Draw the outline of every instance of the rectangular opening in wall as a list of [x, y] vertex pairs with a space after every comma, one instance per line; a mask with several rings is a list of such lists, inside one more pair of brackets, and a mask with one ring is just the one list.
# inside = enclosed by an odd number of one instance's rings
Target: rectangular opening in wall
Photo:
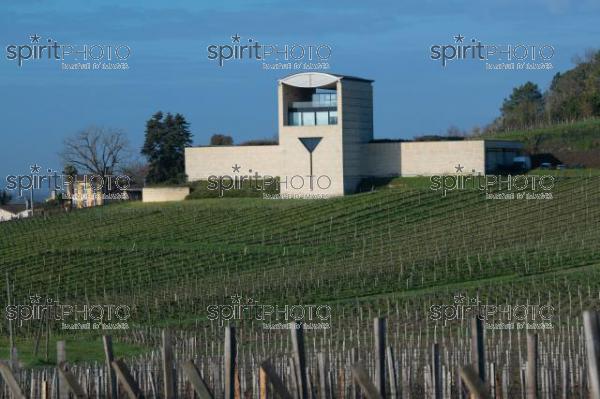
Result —
[[288, 104], [288, 111], [287, 125], [292, 126], [334, 125], [337, 125], [337, 91], [333, 88], [294, 88], [284, 91], [284, 96], [290, 100], [285, 102]]

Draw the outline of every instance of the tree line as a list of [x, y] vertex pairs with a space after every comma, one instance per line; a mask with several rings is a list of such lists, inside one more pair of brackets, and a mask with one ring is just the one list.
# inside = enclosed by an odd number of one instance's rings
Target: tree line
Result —
[[513, 89], [509, 97], [504, 100], [500, 109], [501, 115], [485, 129], [489, 131], [496, 131], [526, 128], [543, 123], [554, 123], [600, 116], [600, 51], [589, 51], [583, 56], [575, 59], [576, 66], [568, 71], [555, 74], [549, 87], [545, 92], [541, 91], [537, 84], [529, 81]]

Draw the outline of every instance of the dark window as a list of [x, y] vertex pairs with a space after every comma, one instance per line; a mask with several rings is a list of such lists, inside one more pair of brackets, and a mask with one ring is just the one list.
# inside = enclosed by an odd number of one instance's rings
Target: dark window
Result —
[[336, 125], [337, 123], [337, 111], [329, 111], [329, 125]]

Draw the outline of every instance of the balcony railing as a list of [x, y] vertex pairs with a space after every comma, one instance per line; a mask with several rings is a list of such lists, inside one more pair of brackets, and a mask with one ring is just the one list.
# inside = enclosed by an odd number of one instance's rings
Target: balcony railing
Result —
[[291, 108], [303, 109], [310, 108], [328, 108], [337, 106], [337, 94], [333, 93], [316, 93], [312, 95], [312, 101], [307, 101], [291, 102]]
[[291, 102], [289, 106], [287, 125], [292, 126], [337, 125], [337, 92], [328, 92], [324, 93], [320, 92], [311, 94], [312, 101], [303, 101]]

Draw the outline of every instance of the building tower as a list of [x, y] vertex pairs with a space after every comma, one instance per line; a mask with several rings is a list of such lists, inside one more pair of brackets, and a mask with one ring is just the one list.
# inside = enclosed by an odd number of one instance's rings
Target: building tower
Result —
[[[281, 189], [282, 193], [302, 192], [332, 196], [353, 192], [359, 183], [365, 169], [364, 146], [373, 139], [373, 103], [372, 80], [317, 72], [307, 72], [292, 75], [279, 80], [278, 93], [279, 143], [281, 153], [282, 175], [287, 177], [287, 182], [283, 182]], [[291, 177], [299, 175], [303, 177], [304, 181], [297, 177], [292, 181]], [[296, 188], [304, 182], [303, 190]], [[311, 168], [314, 178], [310, 180]]]

